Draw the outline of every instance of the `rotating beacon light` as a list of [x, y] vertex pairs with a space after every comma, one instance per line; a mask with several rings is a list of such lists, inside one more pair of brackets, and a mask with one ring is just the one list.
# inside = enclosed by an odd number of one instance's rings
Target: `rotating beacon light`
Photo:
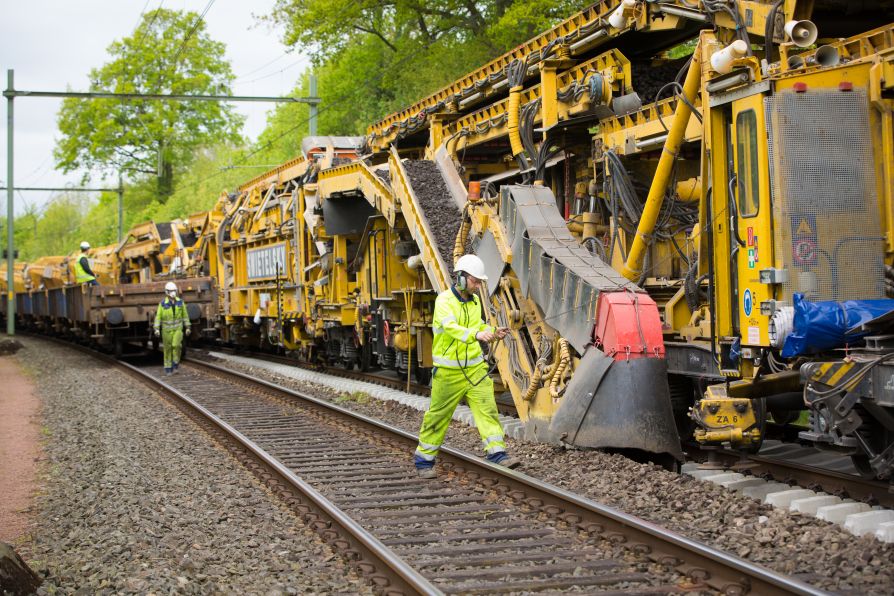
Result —
[[732, 63], [736, 60], [746, 55], [748, 47], [745, 41], [741, 40], [737, 40], [726, 47], [712, 54], [710, 61], [712, 69], [720, 74], [728, 74], [732, 69]]
[[785, 36], [795, 45], [799, 47], [806, 47], [812, 45], [816, 40], [818, 36], [818, 31], [816, 25], [812, 22], [808, 20], [791, 20], [786, 23], [784, 27]]
[[636, 4], [636, 0], [623, 0], [618, 8], [609, 16], [608, 21], [611, 26], [616, 29], [620, 29], [624, 27]]

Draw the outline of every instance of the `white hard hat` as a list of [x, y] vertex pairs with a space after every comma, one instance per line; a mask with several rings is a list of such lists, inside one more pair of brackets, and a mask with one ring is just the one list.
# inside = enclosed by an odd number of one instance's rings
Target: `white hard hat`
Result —
[[165, 291], [167, 292], [174, 291], [178, 291], [178, 289], [175, 283], [173, 282], [168, 282], [165, 286]]
[[470, 253], [459, 258], [454, 267], [455, 272], [463, 272], [482, 281], [486, 281], [488, 278], [485, 272], [485, 267], [483, 261], [477, 256]]
[[83, 250], [88, 250], [90, 249], [90, 245], [88, 242], [84, 241], [80, 243], [80, 249]]

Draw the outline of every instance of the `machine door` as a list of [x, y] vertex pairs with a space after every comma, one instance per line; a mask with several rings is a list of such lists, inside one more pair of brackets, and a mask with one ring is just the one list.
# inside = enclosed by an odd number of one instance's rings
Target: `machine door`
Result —
[[766, 132], [763, 107], [763, 95], [757, 94], [734, 102], [732, 112], [732, 165], [731, 187], [734, 212], [732, 216], [734, 240], [738, 246], [732, 274], [737, 278], [738, 320], [743, 346], [769, 346], [768, 329], [769, 315], [761, 315], [761, 303], [773, 299], [771, 285], [761, 283], [760, 270], [773, 267], [772, 212], [770, 203]]

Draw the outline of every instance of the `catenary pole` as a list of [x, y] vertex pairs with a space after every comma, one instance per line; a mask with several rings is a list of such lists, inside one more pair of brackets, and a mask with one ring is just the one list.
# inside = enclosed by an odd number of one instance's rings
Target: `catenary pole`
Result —
[[118, 180], [118, 187], [117, 191], [118, 197], [118, 232], [117, 237], [119, 246], [122, 241], [123, 235], [123, 182], [121, 173], [119, 171]]
[[7, 71], [8, 79], [7, 91], [3, 93], [7, 98], [7, 125], [8, 129], [7, 140], [7, 249], [7, 306], [6, 310], [7, 322], [7, 334], [13, 337], [15, 330], [15, 302], [14, 279], [14, 241], [13, 234], [14, 228], [13, 224], [14, 216], [13, 143], [13, 131], [14, 115], [13, 111], [14, 89], [14, 72], [12, 68]]

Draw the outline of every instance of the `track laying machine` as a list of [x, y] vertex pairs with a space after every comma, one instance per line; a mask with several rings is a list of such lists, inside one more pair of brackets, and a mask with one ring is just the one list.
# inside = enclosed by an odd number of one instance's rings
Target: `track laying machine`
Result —
[[756, 451], [769, 423], [784, 424], [802, 416], [801, 440], [849, 454], [866, 473], [887, 479], [894, 468], [894, 343], [891, 339], [894, 239], [893, 3], [831, 0], [603, 0], [433, 94], [369, 127], [366, 136], [305, 138], [302, 155], [224, 195], [195, 230], [194, 270], [218, 280], [218, 335], [224, 342], [262, 345], [349, 367], [384, 367], [424, 382], [430, 377], [434, 296], [450, 285], [454, 259], [471, 250], [487, 264], [486, 319], [512, 332], [488, 351], [495, 375], [534, 439], [653, 455], [669, 462], [681, 459], [680, 438]]

